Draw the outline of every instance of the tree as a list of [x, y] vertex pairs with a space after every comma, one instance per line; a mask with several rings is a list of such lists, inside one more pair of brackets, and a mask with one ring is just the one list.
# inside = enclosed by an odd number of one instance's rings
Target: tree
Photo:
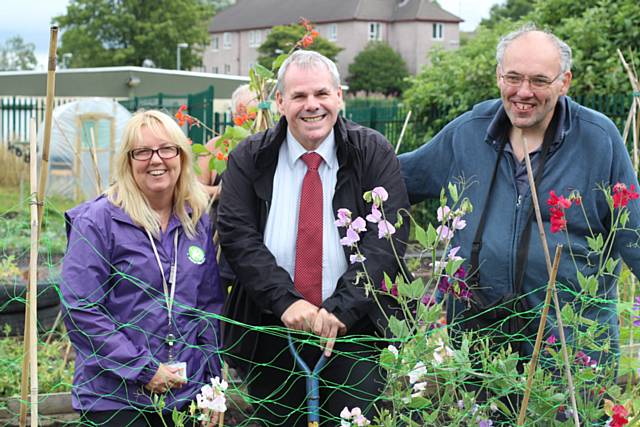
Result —
[[145, 59], [150, 59], [159, 67], [173, 69], [176, 65], [176, 48], [179, 43], [188, 43], [190, 48], [181, 50], [182, 68], [187, 69], [201, 64], [201, 52], [208, 43], [207, 25], [214, 12], [210, 3], [206, 0], [157, 0], [152, 2], [144, 0], [72, 0], [68, 6], [66, 15], [55, 17], [62, 31], [62, 43], [58, 54], [73, 53], [69, 66], [76, 67], [92, 67], [126, 65], [141, 65]]
[[[264, 67], [271, 69], [273, 61], [281, 54], [290, 51], [305, 34], [306, 30], [304, 26], [299, 24], [293, 24], [285, 26], [274, 26], [265, 40], [258, 49], [259, 54], [258, 61]], [[306, 49], [316, 51], [329, 58], [335, 61], [336, 55], [344, 49], [340, 47], [320, 36], [316, 36], [314, 42]]]
[[637, 48], [640, 37], [640, 3], [636, 0], [585, 0], [578, 2], [571, 0], [546, 0], [533, 3], [533, 10], [519, 21], [515, 22], [505, 19], [497, 21], [491, 28], [481, 25], [476, 36], [458, 50], [452, 51], [436, 51], [431, 54], [431, 64], [423, 69], [420, 74], [411, 80], [412, 86], [405, 91], [405, 100], [409, 106], [425, 122], [428, 138], [457, 116], [471, 108], [475, 103], [498, 96], [495, 78], [495, 50], [499, 37], [521, 26], [526, 22], [535, 22], [539, 28], [548, 28], [567, 43], [573, 50], [573, 79], [569, 95], [609, 96], [619, 94], [629, 94], [631, 89], [628, 79], [617, 56], [616, 49], [620, 48], [631, 62], [638, 64], [640, 60], [640, 53]]
[[17, 35], [8, 39], [3, 46], [0, 46], [0, 71], [30, 70], [34, 69], [37, 64], [37, 60], [34, 51], [35, 51], [35, 47], [34, 43], [25, 43], [21, 36]]
[[354, 58], [354, 62], [349, 65], [349, 76], [347, 80], [350, 87], [350, 92], [364, 91], [368, 94], [373, 92], [382, 93], [386, 95], [397, 95], [401, 93], [406, 86], [405, 78], [409, 75], [406, 64], [402, 57], [386, 43], [382, 42], [371, 42]]
[[489, 18], [486, 18], [481, 21], [481, 25], [491, 28], [499, 21], [504, 20], [518, 21], [532, 11], [534, 7], [532, 0], [508, 0], [504, 5], [500, 4], [496, 4], [491, 7]]

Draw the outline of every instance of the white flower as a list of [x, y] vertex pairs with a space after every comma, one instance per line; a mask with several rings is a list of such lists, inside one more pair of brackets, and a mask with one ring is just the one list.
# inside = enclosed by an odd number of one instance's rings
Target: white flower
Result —
[[424, 391], [425, 391], [427, 386], [427, 381], [422, 381], [424, 382], [419, 382], [414, 384], [413, 387], [413, 392], [411, 396], [413, 398], [421, 396]]
[[454, 354], [453, 350], [444, 344], [442, 340], [438, 341], [439, 346], [434, 350], [433, 355], [435, 365], [439, 365], [443, 362], [445, 358], [452, 357]]
[[417, 382], [421, 377], [427, 373], [427, 371], [426, 367], [423, 362], [417, 362], [413, 369], [408, 374], [410, 383], [413, 384]]
[[218, 412], [225, 412], [227, 408], [226, 405], [226, 398], [224, 393], [228, 387], [228, 383], [216, 376], [217, 377], [211, 379], [212, 385], [206, 384], [201, 389], [201, 394], [196, 394], [197, 407], [200, 409], [206, 409]]
[[393, 354], [395, 358], [397, 358], [399, 353], [398, 349], [394, 346], [393, 345], [389, 345], [387, 348], [387, 350]]
[[370, 421], [362, 415], [360, 408], [356, 407], [349, 411], [348, 407], [344, 407], [340, 414], [341, 420], [341, 427], [350, 427], [354, 425], [359, 427], [362, 426], [366, 426], [370, 425]]

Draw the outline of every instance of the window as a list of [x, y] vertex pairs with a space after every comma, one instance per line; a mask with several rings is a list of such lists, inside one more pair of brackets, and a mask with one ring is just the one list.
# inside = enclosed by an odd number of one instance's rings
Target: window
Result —
[[217, 74], [219, 73], [219, 69], [218, 66], [214, 66], [213, 65], [212, 70], [211, 72]]
[[226, 49], [230, 49], [231, 47], [231, 33], [227, 32], [223, 33], [223, 48]]
[[218, 36], [214, 36], [213, 38], [212, 36], [211, 46], [212, 50], [217, 51], [219, 48], [219, 38]]
[[381, 24], [378, 22], [370, 22], [369, 24], [368, 39], [370, 41], [378, 41], [382, 40], [381, 33]]
[[225, 64], [224, 67], [224, 74], [231, 74], [231, 66], [229, 64]]
[[328, 30], [328, 40], [332, 41], [336, 41], [337, 39], [337, 24], [333, 23], [334, 24], [330, 24]]
[[444, 39], [443, 32], [443, 24], [441, 23], [434, 23], [432, 27], [432, 39], [436, 40], [440, 40]]
[[262, 35], [260, 30], [254, 30], [249, 32], [249, 47], [259, 47], [262, 41], [261, 38]]

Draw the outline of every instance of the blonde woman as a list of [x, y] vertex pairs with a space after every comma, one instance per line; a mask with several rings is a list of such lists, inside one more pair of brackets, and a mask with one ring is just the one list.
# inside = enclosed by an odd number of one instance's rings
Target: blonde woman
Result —
[[[68, 246], [63, 265], [61, 289], [65, 311], [65, 323], [77, 355], [72, 396], [74, 409], [80, 411], [85, 422], [97, 425], [163, 425], [152, 405], [152, 394], [164, 395], [166, 410], [186, 407], [212, 375], [219, 375], [218, 350], [218, 324], [206, 313], [220, 313], [222, 302], [214, 246], [210, 238], [210, 223], [206, 213], [207, 195], [193, 172], [191, 151], [187, 139], [171, 117], [159, 111], [145, 111], [134, 114], [125, 128], [117, 162], [115, 182], [104, 194], [67, 212]], [[165, 421], [170, 425], [171, 417], [165, 415]]]

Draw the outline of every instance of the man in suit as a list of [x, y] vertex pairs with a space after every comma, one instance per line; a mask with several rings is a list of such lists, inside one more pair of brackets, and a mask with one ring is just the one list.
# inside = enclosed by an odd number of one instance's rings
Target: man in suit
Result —
[[[367, 216], [372, 206], [363, 200], [363, 193], [381, 185], [390, 195], [384, 205], [388, 222], [395, 223], [397, 209], [408, 207], [408, 200], [396, 157], [389, 142], [379, 133], [341, 118], [342, 92], [338, 71], [332, 61], [316, 52], [296, 51], [284, 62], [279, 71], [275, 101], [282, 117], [274, 128], [250, 137], [231, 153], [227, 170], [224, 175], [218, 222], [223, 252], [238, 278], [226, 305], [225, 316], [249, 326], [226, 323], [223, 332], [227, 361], [246, 377], [249, 392], [256, 400], [257, 418], [266, 425], [306, 425], [306, 397], [304, 377], [287, 349], [287, 341], [282, 330], [256, 329], [250, 326], [287, 328], [295, 338], [306, 338], [305, 343], [296, 345], [306, 363], [312, 367], [322, 354], [330, 358], [320, 378], [321, 418], [336, 417], [344, 407], [359, 407], [372, 417], [372, 403], [379, 395], [384, 379], [377, 363], [380, 345], [371, 338], [384, 330], [383, 316], [360, 275], [365, 266], [374, 287], [378, 287], [385, 273], [394, 278], [399, 268], [388, 238], [379, 239], [376, 225], [368, 224], [369, 230], [360, 233], [359, 249], [366, 259], [363, 263], [351, 259], [351, 249], [340, 244], [346, 230], [334, 224], [338, 208], [349, 208], [353, 218]], [[407, 226], [400, 226], [392, 237], [401, 257], [408, 233]], [[313, 345], [304, 333], [318, 336], [322, 345]], [[357, 340], [335, 339], [340, 336], [356, 334], [363, 337]]]

